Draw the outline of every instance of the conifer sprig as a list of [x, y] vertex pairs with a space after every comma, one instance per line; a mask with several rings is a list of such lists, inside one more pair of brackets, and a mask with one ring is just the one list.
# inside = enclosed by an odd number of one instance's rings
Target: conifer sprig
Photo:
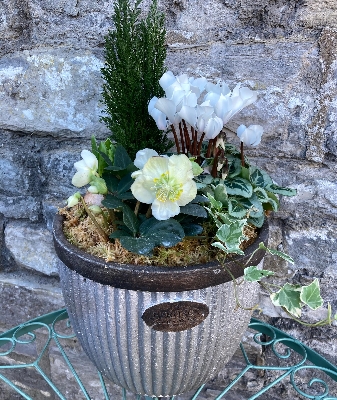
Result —
[[103, 94], [106, 116], [101, 118], [112, 132], [112, 139], [125, 147], [132, 158], [138, 150], [144, 148], [152, 148], [161, 154], [167, 151], [173, 144], [168, 140], [166, 133], [158, 129], [154, 120], [148, 113], [148, 102], [154, 96], [159, 97], [163, 95], [163, 91], [159, 84], [159, 80], [165, 71], [164, 63], [166, 56], [165, 38], [166, 34], [164, 14], [158, 11], [157, 0], [153, 0], [147, 15], [144, 19], [140, 18], [141, 11], [139, 7], [142, 0], [137, 0], [132, 7], [131, 0], [116, 0], [113, 17], [114, 29], [108, 33], [105, 43], [105, 65], [102, 69], [102, 75], [104, 79]]

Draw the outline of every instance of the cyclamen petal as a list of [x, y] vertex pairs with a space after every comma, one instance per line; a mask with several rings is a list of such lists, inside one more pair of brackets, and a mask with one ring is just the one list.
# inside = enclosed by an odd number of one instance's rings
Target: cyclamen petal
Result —
[[223, 127], [223, 123], [221, 119], [219, 117], [215, 116], [211, 118], [210, 118], [204, 130], [205, 134], [206, 134], [206, 138], [210, 139], [214, 139], [221, 131]]
[[176, 111], [176, 106], [173, 101], [170, 100], [166, 98], [160, 98], [155, 104], [155, 108], [157, 109], [163, 113], [167, 116], [171, 123], [173, 123], [175, 117]]
[[179, 116], [192, 126], [194, 127], [196, 125], [197, 119], [197, 111], [194, 107], [184, 106], [183, 106], [179, 112], [178, 111]]
[[160, 78], [159, 83], [161, 87], [162, 87], [164, 91], [175, 82], [176, 82], [176, 79], [174, 75], [171, 71], [168, 71], [163, 74], [164, 75]]
[[263, 129], [262, 126], [258, 125], [251, 125], [247, 129], [245, 125], [240, 125], [237, 131], [237, 134], [241, 141], [242, 142], [247, 146], [251, 146], [255, 147], [256, 146], [261, 142], [261, 138], [263, 133]]

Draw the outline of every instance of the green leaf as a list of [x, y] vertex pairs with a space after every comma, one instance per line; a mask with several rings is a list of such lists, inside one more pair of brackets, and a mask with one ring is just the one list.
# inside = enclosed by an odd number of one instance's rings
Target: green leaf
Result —
[[247, 180], [249, 180], [249, 169], [245, 167], [242, 167], [241, 165], [241, 171], [240, 176], [243, 178]]
[[241, 171], [241, 160], [235, 157], [229, 157], [231, 156], [227, 157], [229, 162], [228, 175], [228, 177], [233, 178], [236, 176], [240, 175]]
[[127, 235], [125, 231], [121, 230], [117, 230], [115, 231], [109, 235], [109, 238], [114, 239], [118, 239], [122, 237], [133, 237], [129, 234]]
[[250, 166], [249, 169], [249, 179], [252, 184], [256, 186], [264, 188], [265, 187], [269, 184], [272, 184], [273, 182], [271, 178], [267, 172], [263, 170], [261, 170], [254, 166]]
[[256, 218], [263, 216], [263, 208], [261, 203], [254, 193], [251, 198], [235, 197], [237, 198], [230, 198], [228, 202], [228, 208], [229, 214], [237, 218], [241, 218], [249, 214], [249, 216]]
[[[99, 156], [104, 160], [105, 164], [106, 165], [111, 166], [112, 164], [112, 163], [109, 157], [102, 151], [98, 150]], [[102, 144], [101, 142], [100, 146], [100, 148]]]
[[251, 217], [248, 218], [247, 222], [250, 223], [258, 228], [261, 228], [263, 225], [265, 219], [265, 215], [264, 213], [259, 217], [255, 218]]
[[297, 190], [295, 189], [285, 187], [281, 187], [275, 184], [269, 184], [264, 188], [268, 191], [273, 193], [282, 195], [287, 196], [294, 196], [297, 194]]
[[260, 280], [264, 277], [274, 275], [274, 272], [267, 270], [260, 270], [256, 267], [258, 266], [249, 266], [251, 267], [246, 267], [244, 270], [244, 279], [249, 282], [261, 281]]
[[233, 195], [241, 196], [247, 198], [251, 197], [253, 192], [253, 189], [251, 184], [246, 180], [242, 178], [236, 178], [229, 180], [225, 180], [224, 184], [226, 188], [228, 194]]
[[185, 206], [180, 207], [180, 213], [181, 213], [194, 216], [197, 217], [203, 218], [207, 218], [208, 216], [207, 212], [204, 207], [197, 204], [192, 204], [190, 203]]
[[286, 254], [286, 253], [272, 249], [270, 249], [267, 247], [261, 242], [259, 245], [259, 248], [262, 249], [263, 249], [270, 253], [270, 254], [278, 256], [283, 259], [292, 264], [294, 264], [294, 262], [293, 258]]
[[115, 195], [120, 199], [123, 200], [135, 200], [135, 198], [132, 193], [133, 192], [130, 191], [123, 193]]
[[103, 179], [105, 180], [107, 188], [109, 192], [117, 192], [117, 188], [119, 183], [119, 179], [110, 173], [104, 172], [102, 176]]
[[182, 226], [184, 230], [185, 236], [196, 236], [200, 235], [203, 231], [203, 227], [200, 225], [192, 223], [182, 223], [181, 226]]
[[114, 165], [112, 166], [116, 167], [121, 170], [126, 169], [132, 162], [132, 161], [128, 154], [123, 146], [119, 145], [117, 146], [116, 146], [114, 162]]
[[123, 247], [128, 250], [134, 253], [142, 255], [150, 255], [153, 249], [156, 245], [154, 238], [144, 237], [137, 238], [124, 236], [120, 238], [120, 242]]
[[91, 138], [91, 142], [92, 152], [96, 157], [97, 159], [98, 157], [98, 148], [96, 139], [94, 135], [92, 135]]
[[217, 230], [216, 237], [225, 245], [227, 253], [231, 253], [244, 254], [244, 253], [239, 247], [242, 241], [246, 239], [243, 233], [243, 229], [247, 220], [237, 220], [229, 224], [224, 224]]
[[223, 206], [222, 202], [220, 201], [218, 201], [209, 193], [208, 192], [207, 196], [210, 201], [211, 205], [211, 207], [215, 209], [216, 210], [221, 211], [221, 210]]
[[108, 194], [102, 202], [102, 205], [109, 209], [116, 209], [124, 206], [124, 203], [113, 195], [109, 194]]
[[193, 203], [209, 203], [209, 199], [205, 196], [201, 195], [196, 195], [196, 197], [190, 202]]
[[124, 203], [123, 204], [123, 221], [125, 224], [134, 234], [138, 232], [139, 226], [139, 221], [136, 216], [133, 210], [128, 206]]
[[281, 290], [277, 292], [270, 295], [271, 300], [274, 305], [283, 307], [290, 313], [299, 319], [301, 315], [301, 301], [300, 297], [301, 289], [297, 286], [286, 283]]
[[222, 204], [226, 206], [228, 202], [228, 197], [225, 185], [223, 184], [219, 184], [214, 187], [214, 199], [215, 197], [216, 201], [220, 201]]
[[255, 187], [257, 188], [254, 188], [254, 192], [261, 203], [264, 203], [269, 202], [270, 199], [267, 192], [263, 188], [259, 187]]
[[303, 286], [301, 289], [300, 298], [303, 303], [307, 305], [313, 310], [315, 310], [323, 305], [323, 300], [320, 294], [320, 291], [319, 282], [317, 278], [308, 286]]
[[124, 193], [125, 192], [129, 190], [134, 181], [135, 180], [131, 177], [131, 173], [129, 173], [125, 175], [120, 181], [117, 188], [118, 194]]
[[240, 201], [235, 198], [230, 198], [228, 201], [228, 211], [230, 215], [237, 218], [241, 218], [247, 216], [248, 211], [246, 207], [243, 207]]

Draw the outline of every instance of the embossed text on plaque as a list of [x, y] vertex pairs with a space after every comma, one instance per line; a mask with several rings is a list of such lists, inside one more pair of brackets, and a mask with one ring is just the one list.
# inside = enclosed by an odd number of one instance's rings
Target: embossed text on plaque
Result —
[[177, 332], [193, 328], [205, 320], [209, 313], [209, 309], [206, 304], [189, 301], [179, 301], [177, 302], [168, 302], [155, 305], [145, 310], [142, 316], [143, 321], [154, 330], [168, 332]]

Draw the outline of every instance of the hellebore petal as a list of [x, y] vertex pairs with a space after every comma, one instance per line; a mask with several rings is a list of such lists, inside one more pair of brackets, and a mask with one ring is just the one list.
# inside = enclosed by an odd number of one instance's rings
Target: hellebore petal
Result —
[[98, 161], [95, 155], [89, 151], [88, 150], [84, 150], [81, 152], [81, 156], [87, 167], [93, 170], [97, 171], [98, 167]]
[[151, 207], [152, 211], [152, 215], [158, 220], [166, 220], [179, 214], [180, 210], [180, 208], [177, 203], [171, 202], [172, 201], [167, 201], [163, 202], [156, 199], [155, 199]]
[[72, 184], [76, 187], [82, 187], [88, 184], [91, 180], [92, 175], [90, 169], [89, 171], [83, 170], [85, 171], [80, 171], [76, 172], [72, 179]]
[[263, 127], [259, 125], [250, 125], [248, 128], [244, 125], [240, 125], [237, 130], [237, 134], [241, 141], [242, 142], [247, 146], [251, 146], [255, 147], [256, 146], [261, 142], [261, 138], [263, 133]]
[[136, 153], [136, 157], [134, 161], [134, 164], [137, 168], [142, 169], [145, 165], [146, 163], [151, 157], [158, 156], [158, 153], [154, 150], [152, 149], [146, 148], [141, 150], [140, 150]]

